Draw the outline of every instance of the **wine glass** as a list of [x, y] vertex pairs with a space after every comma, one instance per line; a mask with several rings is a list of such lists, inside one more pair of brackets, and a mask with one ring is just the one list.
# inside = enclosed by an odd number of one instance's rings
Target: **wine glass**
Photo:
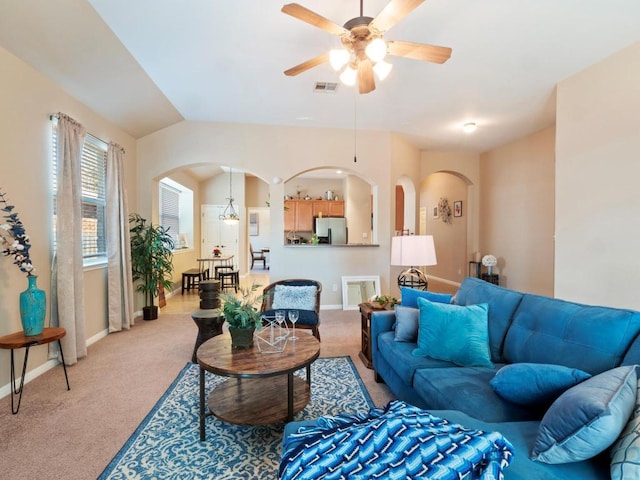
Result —
[[282, 336], [282, 325], [285, 319], [285, 312], [282, 310], [277, 310], [275, 313], [275, 319], [279, 327], [279, 338], [283, 337]]
[[289, 310], [288, 313], [288, 317], [293, 326], [293, 330], [291, 340], [297, 340], [298, 337], [296, 337], [295, 332], [295, 325], [299, 317], [299, 313], [298, 310]]

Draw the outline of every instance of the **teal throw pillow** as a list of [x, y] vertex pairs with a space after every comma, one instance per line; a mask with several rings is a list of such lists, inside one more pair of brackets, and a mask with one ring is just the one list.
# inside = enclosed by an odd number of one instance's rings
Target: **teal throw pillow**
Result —
[[556, 464], [576, 462], [591, 458], [604, 451], [615, 442], [627, 423], [636, 403], [637, 380], [635, 366], [627, 366], [612, 369], [592, 377], [564, 392], [551, 406], [542, 419], [531, 455], [532, 460], [550, 464]]
[[417, 342], [418, 335], [419, 315], [419, 310], [415, 308], [404, 307], [398, 304], [395, 308], [395, 315], [396, 319], [394, 340], [398, 342]]
[[315, 310], [317, 286], [298, 286], [276, 285], [275, 288], [272, 309], [283, 309]]
[[636, 403], [630, 419], [620, 436], [611, 449], [611, 459], [610, 470], [611, 480], [640, 479], [640, 381], [638, 381], [638, 389], [636, 395]]
[[420, 313], [418, 335], [418, 347], [411, 352], [415, 356], [428, 356], [432, 358], [447, 361], [463, 366], [492, 367], [489, 350], [488, 333], [488, 304], [481, 304], [462, 306], [431, 302], [423, 298], [417, 298]]
[[404, 306], [414, 308], [418, 308], [417, 299], [420, 298], [424, 298], [430, 301], [438, 303], [444, 303], [448, 304], [451, 303], [452, 295], [448, 294], [430, 292], [406, 287], [401, 287], [401, 305]]
[[547, 408], [566, 390], [591, 377], [589, 373], [580, 370], [558, 365], [527, 363], [518, 363], [505, 366], [499, 370], [490, 382], [493, 389], [502, 398], [516, 404], [527, 407]]

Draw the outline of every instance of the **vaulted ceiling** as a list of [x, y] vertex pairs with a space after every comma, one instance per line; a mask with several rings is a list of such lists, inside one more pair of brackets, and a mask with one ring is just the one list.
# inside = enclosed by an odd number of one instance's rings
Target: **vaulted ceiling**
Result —
[[[421, 149], [485, 151], [551, 125], [555, 115], [555, 86], [559, 81], [640, 40], [640, 3], [636, 0], [428, 0], [385, 34], [386, 40], [401, 40], [452, 47], [453, 53], [449, 61], [441, 65], [391, 56], [392, 74], [371, 93], [358, 96], [354, 87], [339, 86], [335, 93], [314, 93], [315, 82], [339, 82], [338, 75], [327, 63], [294, 77], [286, 77], [283, 71], [339, 45], [338, 38], [280, 12], [283, 2], [268, 0], [51, 0], [4, 1], [0, 7], [0, 45], [58, 82], [68, 92], [137, 138], [182, 120], [389, 130], [403, 135]], [[299, 0], [300, 4], [340, 25], [359, 14], [359, 0]], [[387, 4], [387, 0], [364, 0], [364, 15], [374, 17]], [[460, 126], [469, 120], [478, 123], [478, 130], [472, 135], [463, 134]]]

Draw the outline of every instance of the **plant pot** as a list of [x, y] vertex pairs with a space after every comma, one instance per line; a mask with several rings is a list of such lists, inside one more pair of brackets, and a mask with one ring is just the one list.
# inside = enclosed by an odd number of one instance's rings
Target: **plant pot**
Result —
[[142, 308], [143, 312], [143, 319], [146, 320], [154, 320], [158, 318], [158, 306], [146, 306]]
[[231, 336], [231, 340], [232, 348], [237, 349], [245, 349], [253, 347], [253, 339], [254, 335], [255, 327], [247, 328], [237, 328], [229, 327], [229, 331]]
[[28, 288], [24, 291], [20, 293], [20, 312], [24, 335], [27, 336], [33, 336], [41, 334], [43, 330], [46, 313], [46, 297], [45, 292], [37, 287], [37, 276], [33, 275], [28, 275]]

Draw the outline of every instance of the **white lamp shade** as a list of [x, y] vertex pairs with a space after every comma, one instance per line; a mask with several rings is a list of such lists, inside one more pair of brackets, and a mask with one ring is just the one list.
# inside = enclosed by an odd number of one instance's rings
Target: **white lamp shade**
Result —
[[373, 69], [379, 79], [380, 80], [384, 80], [388, 75], [392, 69], [392, 64], [388, 63], [383, 60], [381, 60], [374, 65]]
[[404, 266], [429, 266], [436, 265], [437, 261], [434, 243], [433, 236], [429, 235], [411, 235], [407, 236], [398, 236], [392, 237], [391, 256], [391, 265]]
[[355, 85], [355, 84], [357, 77], [357, 70], [356, 70], [350, 66], [347, 66], [345, 70], [341, 73], [339, 77], [342, 82], [346, 85], [351, 86]]
[[380, 61], [386, 56], [387, 50], [387, 46], [383, 39], [379, 37], [374, 39], [369, 43], [365, 49], [365, 53], [370, 60], [375, 63]]
[[349, 52], [344, 49], [332, 49], [330, 52], [330, 63], [333, 69], [336, 71], [340, 70], [343, 66], [349, 62], [350, 56]]

